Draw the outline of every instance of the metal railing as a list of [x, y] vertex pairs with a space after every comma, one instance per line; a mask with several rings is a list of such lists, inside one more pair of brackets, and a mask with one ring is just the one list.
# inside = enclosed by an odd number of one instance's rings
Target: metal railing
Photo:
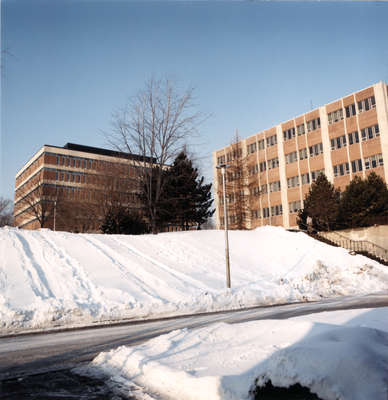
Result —
[[334, 231], [329, 232], [318, 232], [319, 235], [332, 242], [339, 246], [351, 251], [358, 252], [365, 252], [370, 254], [377, 258], [388, 262], [388, 250], [372, 242], [364, 240], [356, 240], [350, 239], [343, 235]]

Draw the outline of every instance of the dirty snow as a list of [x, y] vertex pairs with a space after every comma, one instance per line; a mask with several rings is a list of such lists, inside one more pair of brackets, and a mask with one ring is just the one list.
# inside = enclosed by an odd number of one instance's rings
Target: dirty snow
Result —
[[223, 231], [205, 231], [179, 232], [137, 236], [86, 234], [75, 234], [46, 230], [30, 231], [6, 227], [0, 229], [0, 333], [57, 326], [84, 325], [92, 323], [124, 319], [139, 319], [245, 307], [249, 306], [318, 299], [329, 297], [377, 292], [388, 289], [388, 268], [362, 256], [351, 256], [346, 250], [329, 246], [300, 233], [289, 232], [282, 228], [264, 227], [251, 231], [230, 231], [231, 270], [232, 290], [225, 290], [224, 235]]
[[129, 388], [142, 387], [147, 395], [136, 397], [143, 399], [150, 398], [184, 400], [237, 400], [252, 399], [255, 388], [271, 381], [274, 386], [285, 387], [299, 383], [324, 400], [386, 400], [388, 396], [388, 308], [381, 308], [323, 313], [283, 320], [265, 320], [232, 325], [220, 323], [195, 330], [178, 330], [151, 340], [144, 344], [133, 347], [123, 346], [109, 352], [99, 354], [87, 368], [89, 374], [101, 373], [110, 376], [111, 380]]

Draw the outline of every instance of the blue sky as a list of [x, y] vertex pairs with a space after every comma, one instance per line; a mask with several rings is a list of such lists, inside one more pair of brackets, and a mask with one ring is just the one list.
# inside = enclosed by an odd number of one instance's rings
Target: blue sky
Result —
[[112, 112], [125, 105], [129, 96], [135, 94], [152, 75], [173, 77], [185, 86], [194, 85], [199, 110], [212, 115], [201, 127], [201, 145], [196, 150], [202, 157], [201, 168], [207, 179], [211, 180], [211, 152], [230, 143], [236, 129], [245, 137], [272, 126], [321, 105], [382, 80], [388, 81], [388, 3], [352, 2], [170, 1], [83, 0], [2, 0], [1, 5], [1, 46], [11, 54], [2, 57], [1, 85], [1, 179], [0, 196], [13, 198], [15, 172], [44, 144], [63, 145], [68, 142], [107, 147], [101, 131], [109, 131]]

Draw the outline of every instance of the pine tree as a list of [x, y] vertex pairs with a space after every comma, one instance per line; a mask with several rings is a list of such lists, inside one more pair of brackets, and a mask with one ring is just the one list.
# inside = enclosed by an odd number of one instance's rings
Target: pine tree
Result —
[[200, 225], [215, 212], [210, 210], [212, 202], [211, 198], [211, 184], [207, 185], [203, 184], [204, 178], [198, 178], [198, 169], [193, 167], [192, 162], [183, 150], [176, 158], [172, 166], [166, 172], [166, 181], [163, 192], [160, 208], [160, 213], [164, 223], [180, 226], [181, 230], [187, 230], [194, 224]]
[[382, 178], [373, 172], [369, 174], [368, 178], [364, 180], [357, 176], [354, 178], [346, 188], [341, 198], [339, 215], [341, 228], [346, 228], [363, 227], [373, 225], [379, 218], [388, 216], [388, 190]]
[[[311, 186], [309, 192], [304, 201], [304, 209], [300, 212], [300, 216], [311, 217], [313, 222], [313, 226], [318, 230], [330, 230], [334, 228], [337, 220], [340, 196], [340, 191], [337, 189], [329, 182], [324, 174], [320, 174], [315, 182]], [[302, 221], [301, 218], [298, 222], [299, 226], [301, 226]]]
[[201, 225], [205, 223], [208, 219], [212, 217], [215, 211], [215, 210], [211, 208], [213, 201], [211, 198], [211, 184], [204, 184], [204, 176], [197, 182], [196, 199], [196, 207], [194, 220], [197, 224], [197, 229], [200, 229]]
[[345, 189], [341, 196], [338, 220], [339, 228], [351, 228], [364, 226], [368, 200], [366, 195], [367, 191], [367, 182], [358, 176], [356, 176]]
[[130, 210], [123, 206], [119, 206], [115, 207], [111, 207], [105, 216], [101, 228], [102, 232], [106, 234], [141, 234], [149, 232], [147, 226], [139, 214]]

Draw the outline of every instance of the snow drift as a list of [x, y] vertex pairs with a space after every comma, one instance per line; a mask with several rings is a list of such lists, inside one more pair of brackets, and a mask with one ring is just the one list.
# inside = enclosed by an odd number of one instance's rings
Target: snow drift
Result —
[[232, 290], [225, 290], [224, 236], [222, 231], [179, 232], [137, 236], [86, 234], [74, 234], [47, 230], [29, 231], [6, 227], [0, 229], [0, 327], [2, 333], [15, 330], [90, 323], [108, 320], [137, 319], [227, 309], [233, 309], [249, 306], [317, 299], [327, 297], [377, 292], [388, 288], [388, 268], [362, 256], [351, 256], [346, 250], [329, 246], [300, 233], [289, 232], [281, 228], [265, 227], [250, 231], [230, 231], [231, 271]]
[[[194, 330], [177, 330], [150, 340], [143, 344], [132, 347], [123, 346], [108, 352], [101, 353], [91, 362], [86, 370], [88, 374], [104, 373], [114, 381], [123, 383], [128, 387], [134, 384], [145, 388], [147, 394], [158, 393], [157, 398], [187, 400], [236, 400], [253, 399], [256, 386], [262, 386], [270, 380], [274, 386], [287, 387], [298, 383], [307, 388], [324, 400], [386, 400], [388, 395], [388, 308], [371, 310], [351, 310], [317, 314], [282, 320], [267, 320], [233, 324], [220, 323]], [[333, 319], [340, 324], [332, 324]]]

